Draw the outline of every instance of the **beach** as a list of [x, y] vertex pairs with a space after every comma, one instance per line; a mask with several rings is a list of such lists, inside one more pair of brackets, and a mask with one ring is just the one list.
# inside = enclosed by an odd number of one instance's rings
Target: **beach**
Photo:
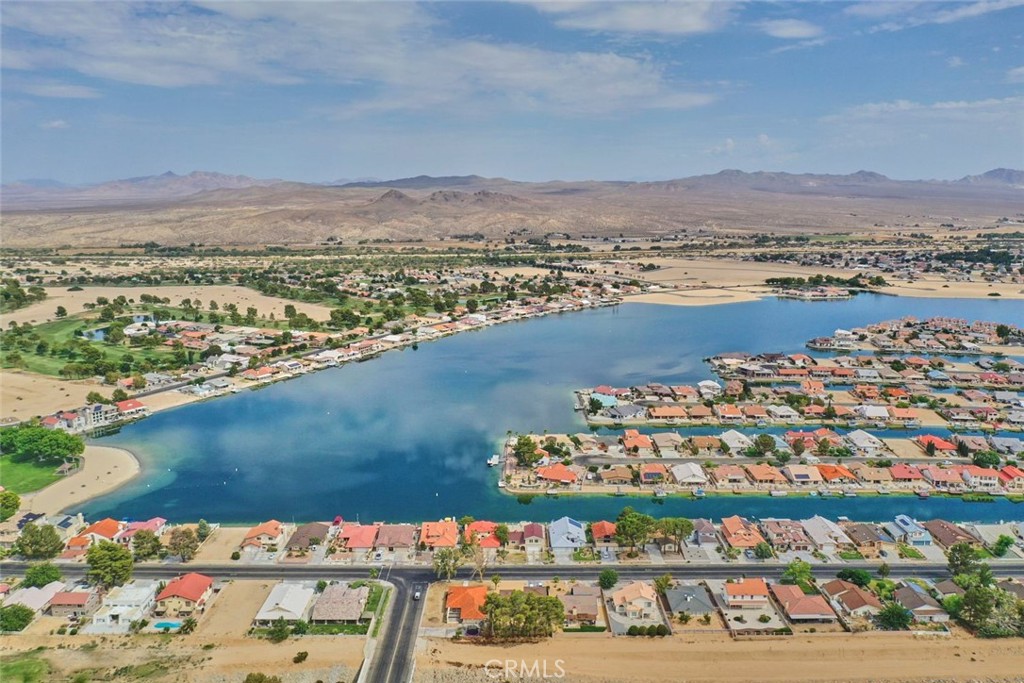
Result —
[[135, 455], [126, 449], [88, 444], [81, 459], [82, 466], [79, 470], [52, 484], [36, 492], [22, 495], [21, 512], [32, 512], [50, 515], [69, 508], [77, 507], [89, 499], [111, 492], [131, 480], [140, 473], [141, 467]]

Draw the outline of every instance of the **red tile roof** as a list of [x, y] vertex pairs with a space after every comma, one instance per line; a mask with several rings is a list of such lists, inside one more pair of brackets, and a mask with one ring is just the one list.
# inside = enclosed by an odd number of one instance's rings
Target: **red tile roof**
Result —
[[170, 581], [157, 597], [157, 601], [175, 597], [179, 597], [197, 604], [213, 584], [213, 578], [197, 573], [190, 573]]
[[483, 619], [485, 615], [482, 610], [487, 594], [487, 586], [459, 586], [450, 588], [446, 598], [446, 609], [459, 609], [461, 618], [474, 620]]

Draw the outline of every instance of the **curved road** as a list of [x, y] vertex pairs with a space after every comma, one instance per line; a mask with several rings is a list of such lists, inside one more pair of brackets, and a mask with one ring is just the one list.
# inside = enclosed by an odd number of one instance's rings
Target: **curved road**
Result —
[[[375, 652], [364, 680], [374, 683], [408, 683], [412, 675], [417, 635], [425, 601], [412, 599], [418, 589], [425, 598], [427, 587], [438, 579], [428, 567], [393, 567], [384, 569], [380, 578], [395, 586]], [[602, 569], [615, 568], [621, 579], [650, 579], [669, 572], [674, 578], [705, 579], [727, 579], [750, 574], [770, 578], [779, 578], [785, 570], [785, 565], [759, 565], [718, 564], [710, 565], [619, 566], [615, 565], [580, 566], [502, 566], [499, 572], [503, 578], [514, 580], [548, 579], [554, 576], [595, 581]], [[345, 580], [366, 579], [369, 567], [335, 566], [325, 565], [303, 566], [198, 564], [136, 565], [134, 577], [150, 579], [171, 579], [187, 571], [203, 573], [219, 579], [298, 579], [302, 580], [341, 579]], [[950, 574], [945, 565], [920, 562], [905, 562], [892, 567], [893, 575], [937, 579], [947, 578]], [[817, 578], [832, 578], [839, 569], [862, 568], [873, 572], [878, 566], [867, 562], [848, 562], [840, 565], [814, 565], [813, 572]], [[1024, 562], [998, 562], [992, 568], [999, 575], [1024, 575]], [[23, 562], [2, 562], [0, 566], [3, 575], [21, 574], [30, 564]], [[87, 567], [76, 563], [59, 565], [67, 578], [83, 577]], [[469, 580], [471, 570], [463, 569], [454, 578]]]

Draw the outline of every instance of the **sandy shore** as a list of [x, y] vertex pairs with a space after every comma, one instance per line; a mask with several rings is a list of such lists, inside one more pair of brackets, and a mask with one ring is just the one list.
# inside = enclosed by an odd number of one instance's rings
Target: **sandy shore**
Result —
[[755, 301], [770, 295], [770, 290], [766, 288], [745, 287], [747, 288], [698, 288], [651, 293], [624, 297], [624, 302], [631, 303], [645, 303], [682, 306], [707, 306], [734, 303], [741, 303]]
[[140, 473], [141, 467], [136, 457], [128, 450], [105, 446], [87, 445], [82, 458], [82, 466], [80, 470], [36, 492], [22, 495], [22, 511], [49, 514], [53, 514], [66, 509], [74, 509], [86, 501], [114, 490], [131, 480]]
[[892, 633], [822, 635], [750, 641], [733, 641], [726, 635], [689, 633], [661, 639], [615, 638], [602, 634], [562, 634], [538, 644], [498, 647], [459, 644], [435, 638], [427, 639], [418, 656], [415, 680], [419, 683], [463, 683], [492, 680], [483, 668], [487, 660], [507, 660], [547, 663], [549, 673], [554, 672], [558, 659], [566, 675], [559, 680], [592, 683], [633, 683], [674, 680], [693, 682], [761, 683], [765, 681], [837, 682], [842, 681], [1009, 681], [1022, 679], [1021, 664], [1024, 659], [1024, 639], [980, 640], [961, 634], [949, 638], [923, 637]]

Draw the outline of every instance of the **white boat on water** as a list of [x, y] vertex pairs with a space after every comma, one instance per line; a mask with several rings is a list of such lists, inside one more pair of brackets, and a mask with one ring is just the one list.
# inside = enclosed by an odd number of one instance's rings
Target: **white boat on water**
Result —
[[501, 463], [501, 457], [497, 454], [493, 454], [487, 461], [487, 465], [490, 467], [495, 467]]

